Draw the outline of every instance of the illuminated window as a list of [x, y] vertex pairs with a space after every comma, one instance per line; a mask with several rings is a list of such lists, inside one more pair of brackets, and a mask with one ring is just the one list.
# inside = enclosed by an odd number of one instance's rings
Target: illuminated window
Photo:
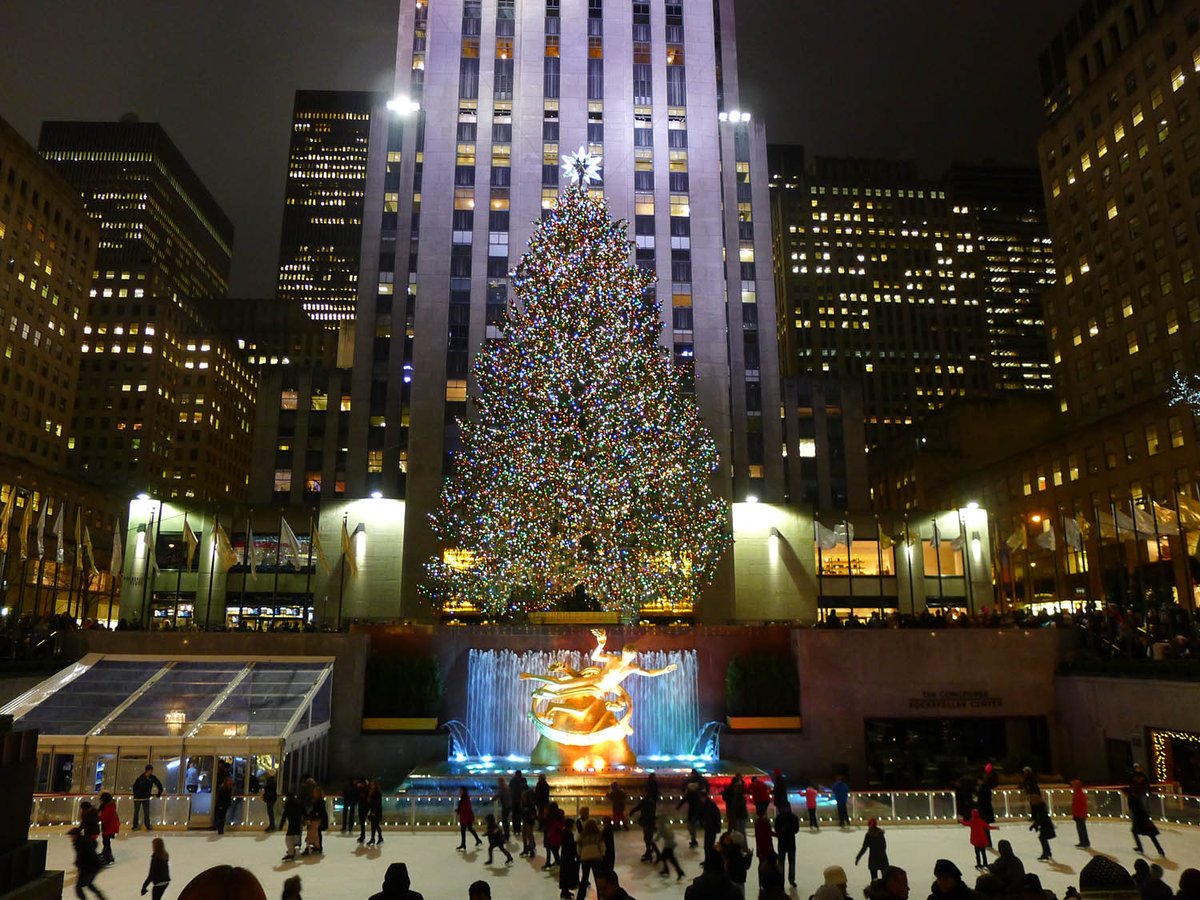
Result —
[[1160, 444], [1157, 426], [1153, 424], [1145, 426], [1145, 437], [1148, 456], [1154, 456], [1158, 454], [1160, 450]]
[[274, 473], [274, 491], [277, 493], [283, 493], [290, 492], [291, 488], [292, 472], [290, 469], [277, 469]]
[[857, 540], [852, 540], [849, 549], [843, 543], [830, 550], [820, 550], [820, 574], [824, 576], [843, 576], [847, 575], [876, 577], [895, 575], [894, 548], [882, 549], [878, 540]]
[[935, 551], [931, 540], [922, 540], [924, 574], [928, 577], [936, 577], [940, 574], [944, 577], [963, 576], [963, 556], [961, 551], [953, 548], [950, 541], [943, 537]]
[[284, 410], [296, 410], [298, 401], [297, 390], [284, 389], [281, 394], [280, 408]]

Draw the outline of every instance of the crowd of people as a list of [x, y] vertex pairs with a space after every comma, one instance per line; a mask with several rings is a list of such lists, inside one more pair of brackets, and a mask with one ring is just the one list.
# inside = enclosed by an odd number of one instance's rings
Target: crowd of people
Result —
[[[635, 802], [621, 783], [613, 780], [605, 796], [607, 809], [596, 814], [585, 805], [572, 817], [560, 807], [544, 774], [531, 783], [520, 770], [497, 779], [480, 828], [471, 794], [462, 787], [455, 810], [460, 853], [487, 847], [486, 866], [515, 863], [509, 844], [521, 843], [520, 857], [542, 860], [541, 870], [551, 878], [562, 900], [585, 900], [594, 883], [598, 900], [630, 900], [617, 875], [617, 832], [639, 829], [643, 851], [639, 861], [654, 867], [660, 877], [681, 882], [694, 875], [684, 891], [685, 900], [743, 900], [752, 871], [756, 876], [759, 900], [779, 900], [796, 896], [797, 834], [820, 830], [819, 804], [823, 795], [834, 802], [838, 828], [850, 830], [849, 784], [840, 776], [827, 789], [806, 781], [793, 786], [778, 768], [771, 778], [734, 776], [722, 787], [693, 769], [682, 784], [679, 798], [666, 798], [653, 772]], [[955, 786], [956, 813], [974, 854], [977, 881], [970, 888], [957, 864], [946, 858], [935, 862], [930, 900], [1057, 900], [1017, 854], [1016, 838], [992, 841], [997, 827], [992, 797], [999, 779], [989, 764], [980, 772], [966, 774]], [[1181, 872], [1177, 893], [1165, 882], [1163, 865], [1143, 859], [1145, 837], [1163, 862], [1168, 862], [1146, 802], [1152, 786], [1139, 765], [1134, 767], [1126, 792], [1137, 859], [1131, 873], [1104, 855], [1095, 855], [1080, 873], [1079, 891], [1126, 892], [1143, 900], [1200, 900], [1200, 870]], [[268, 813], [267, 832], [284, 830], [286, 864], [301, 856], [322, 854], [332, 811], [322, 787], [310, 776], [303, 776], [297, 790], [284, 790], [278, 824], [274, 810], [280, 799], [273, 774], [267, 773], [261, 794]], [[114, 863], [112, 844], [121, 827], [113, 795], [105, 792], [96, 803], [82, 802], [79, 824], [70, 830], [77, 870], [76, 897], [104, 896], [94, 883], [104, 867]], [[854, 866], [865, 860], [870, 880], [863, 900], [909, 900], [908, 873], [890, 860], [886, 832], [873, 817], [867, 821]], [[341, 830], [369, 848], [382, 846], [382, 792], [379, 782], [353, 776], [343, 785]], [[1052, 862], [1056, 830], [1036, 773], [1026, 767], [1020, 784], [1029, 808], [1028, 829], [1036, 834], [1041, 861]], [[130, 786], [134, 797], [134, 828], [153, 830], [149, 798], [163, 790], [150, 765]], [[160, 900], [171, 883], [169, 857], [163, 839], [155, 837], [142, 890]], [[403, 862], [389, 866], [382, 889], [372, 900], [419, 900]], [[832, 864], [808, 900], [848, 900], [846, 870]], [[1090, 849], [1087, 796], [1080, 781], [1074, 781], [1071, 811], [1080, 850]], [[700, 872], [686, 873], [675, 851], [682, 839], [672, 822], [683, 811], [688, 847], [701, 853]], [[230, 800], [220, 792], [231, 780], [227, 775], [215, 795], [214, 828], [221, 834]], [[284, 900], [300, 900], [300, 878], [294, 875], [285, 886]], [[486, 881], [471, 884], [473, 900], [491, 898]]]
[[1052, 612], [1044, 608], [1036, 612], [1021, 608], [1004, 610], [985, 608], [974, 614], [959, 610], [926, 609], [912, 615], [893, 610], [873, 612], [865, 616], [831, 610], [817, 626], [824, 629], [877, 629], [1026, 628], [1057, 628], [1075, 631], [1080, 649], [1098, 656], [1162, 661], [1167, 659], [1200, 660], [1200, 625], [1188, 611], [1179, 606], [1160, 606], [1141, 611], [1096, 603], [1090, 607]]

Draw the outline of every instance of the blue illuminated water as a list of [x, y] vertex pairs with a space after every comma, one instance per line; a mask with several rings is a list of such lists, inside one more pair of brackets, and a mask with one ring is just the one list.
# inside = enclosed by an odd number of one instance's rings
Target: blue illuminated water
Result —
[[[563, 661], [577, 670], [584, 662], [581, 652], [531, 651], [519, 654], [504, 650], [469, 650], [466, 724], [479, 754], [493, 757], [528, 756], [539, 738], [529, 715], [533, 683], [519, 678], [520, 672], [545, 673], [552, 662]], [[645, 669], [657, 669], [675, 663], [676, 671], [654, 678], [631, 676], [623, 683], [633, 702], [632, 734], [628, 743], [638, 757], [686, 755], [692, 751], [700, 728], [696, 652], [675, 650], [639, 652], [637, 662]]]

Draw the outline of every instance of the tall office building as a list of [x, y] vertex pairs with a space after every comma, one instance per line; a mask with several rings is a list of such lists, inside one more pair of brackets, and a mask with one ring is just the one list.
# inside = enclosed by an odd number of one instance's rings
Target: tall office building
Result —
[[387, 116], [384, 96], [365, 92], [297, 90], [294, 105], [280, 249], [277, 295], [282, 300], [299, 303], [314, 320], [334, 326], [355, 316], [372, 117]]
[[89, 293], [99, 231], [86, 212], [78, 194], [9, 124], [0, 118], [0, 321], [6, 326], [0, 329], [0, 407], [4, 421], [0, 429], [0, 456], [38, 468], [61, 471], [66, 463], [79, 370], [82, 330], [88, 314]]
[[[768, 191], [762, 127], [739, 107], [732, 0], [671, 2], [456, 0], [431, 6], [423, 0], [401, 0], [393, 119], [373, 125], [369, 154], [387, 163], [369, 172], [355, 338], [348, 478], [350, 493], [405, 497], [404, 613], [415, 616], [423, 562], [440, 552], [428, 523], [457, 443], [455, 418], [466, 414], [472, 355], [485, 339], [502, 338], [508, 279], [539, 216], [553, 207], [563, 186], [559, 159], [582, 145], [603, 159], [602, 191], [616, 216], [630, 220], [637, 264], [656, 270], [665, 348], [686, 376], [720, 452], [719, 490], [730, 499], [782, 498], [782, 467]], [[728, 591], [708, 604], [706, 614], [718, 619]]]
[[1035, 167], [988, 165], [955, 165], [945, 174], [944, 185], [953, 213], [969, 222], [979, 289], [986, 313], [992, 386], [999, 393], [1038, 393], [1052, 390], [1049, 354], [1043, 311], [1043, 297], [1054, 283], [1055, 271], [1040, 175]]
[[951, 205], [943, 185], [919, 179], [914, 163], [903, 161], [815, 158], [804, 164], [799, 148], [775, 147], [771, 152], [780, 288], [781, 343], [788, 355], [783, 368], [788, 375], [808, 373], [861, 384], [867, 443], [874, 446], [955, 398], [983, 395], [990, 390], [986, 313], [975, 261], [979, 246], [968, 217]]
[[76, 441], [71, 463], [81, 478], [121, 491], [161, 490], [168, 496], [212, 500], [241, 498], [246, 490], [255, 379], [240, 352], [217, 337], [202, 312], [203, 302], [226, 297], [234, 228], [161, 126], [129, 117], [121, 122], [45, 122], [38, 150], [81, 193], [89, 215], [99, 223], [100, 235], [88, 315], [83, 327], [82, 354], [75, 415]]

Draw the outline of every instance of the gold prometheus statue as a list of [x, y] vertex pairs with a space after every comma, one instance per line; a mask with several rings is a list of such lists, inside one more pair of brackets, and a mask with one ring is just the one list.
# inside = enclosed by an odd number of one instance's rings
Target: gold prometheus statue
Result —
[[607, 636], [605, 629], [592, 629], [597, 644], [589, 656], [593, 663], [577, 671], [562, 662], [552, 664], [546, 674], [521, 673], [520, 678], [541, 682], [532, 693], [530, 716], [540, 736], [531, 756], [531, 764], [581, 769], [636, 764], [636, 758], [626, 740], [631, 733], [632, 701], [622, 682], [631, 675], [655, 677], [669, 673], [678, 667], [673, 664], [661, 669], [649, 670], [636, 665], [636, 646], [627, 643], [618, 654], [606, 652]]

